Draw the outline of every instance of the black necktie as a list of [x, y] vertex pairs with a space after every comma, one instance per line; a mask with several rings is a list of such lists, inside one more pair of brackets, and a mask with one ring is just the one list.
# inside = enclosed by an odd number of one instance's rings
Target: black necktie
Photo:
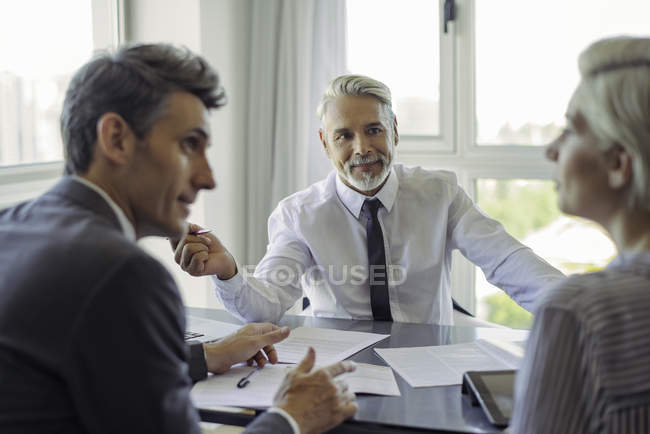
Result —
[[378, 218], [378, 210], [381, 205], [380, 200], [365, 200], [363, 208], [368, 218], [366, 223], [367, 237], [368, 261], [368, 270], [372, 312], [374, 320], [392, 321], [389, 298], [388, 287], [388, 271], [386, 265], [386, 258], [384, 246], [383, 233]]

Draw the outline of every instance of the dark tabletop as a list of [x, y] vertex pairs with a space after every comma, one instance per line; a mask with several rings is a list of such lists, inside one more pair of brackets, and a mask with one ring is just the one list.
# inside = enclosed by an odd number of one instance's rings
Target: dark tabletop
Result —
[[[348, 432], [388, 432], [403, 431], [405, 427], [411, 430], [422, 430], [442, 432], [486, 433], [501, 432], [488, 422], [480, 407], [473, 407], [466, 398], [461, 396], [460, 385], [452, 386], [413, 388], [396, 373], [396, 380], [402, 396], [394, 397], [367, 395], [357, 395], [359, 409], [352, 421], [347, 422], [335, 431]], [[496, 329], [424, 324], [398, 323], [378, 321], [334, 319], [303, 316], [285, 315], [278, 325], [294, 328], [301, 326], [336, 329], [387, 334], [391, 336], [353, 355], [349, 359], [359, 362], [385, 366], [388, 365], [374, 352], [373, 348], [385, 348], [440, 345], [472, 342], [480, 338], [520, 339], [524, 337], [521, 331], [506, 329]], [[213, 309], [187, 308], [188, 314], [226, 322], [241, 323], [226, 311]], [[219, 421], [218, 415], [209, 416], [210, 411], [201, 411], [202, 418]]]

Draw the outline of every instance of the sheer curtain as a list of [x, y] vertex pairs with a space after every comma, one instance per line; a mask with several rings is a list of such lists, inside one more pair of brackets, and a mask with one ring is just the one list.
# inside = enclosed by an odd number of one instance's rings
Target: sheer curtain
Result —
[[246, 148], [246, 229], [246, 259], [248, 264], [256, 264], [265, 252], [268, 239], [266, 222], [269, 215], [281, 199], [324, 177], [331, 168], [317, 136], [320, 123], [315, 114], [320, 97], [327, 84], [332, 78], [345, 72], [345, 0], [253, 0], [251, 4], [251, 22], [250, 77], [248, 111], [248, 134]]

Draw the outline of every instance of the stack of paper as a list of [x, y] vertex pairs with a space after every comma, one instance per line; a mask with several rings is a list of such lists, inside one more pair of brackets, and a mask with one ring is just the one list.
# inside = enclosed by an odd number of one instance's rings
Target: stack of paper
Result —
[[316, 353], [316, 364], [321, 366], [340, 361], [373, 344], [389, 336], [381, 334], [318, 328], [299, 327], [292, 330], [289, 337], [283, 341], [275, 345], [281, 363], [297, 363], [304, 358], [310, 346], [314, 348]]
[[[289, 370], [293, 369], [296, 365], [272, 365], [268, 364], [262, 369], [258, 369], [247, 366], [240, 366], [234, 367], [224, 374], [210, 376], [205, 380], [197, 383], [192, 390], [192, 398], [196, 406], [200, 408], [207, 408], [217, 406], [230, 406], [252, 408], [267, 408], [271, 406], [276, 392]], [[400, 392], [391, 369], [387, 367], [363, 364], [357, 364], [357, 369], [353, 372], [341, 375], [335, 378], [348, 382], [349, 389], [355, 393], [367, 393], [391, 396], [399, 396]], [[236, 384], [253, 370], [257, 371], [249, 377], [249, 382], [244, 388], [238, 388]]]
[[462, 384], [463, 373], [467, 371], [481, 371], [517, 369], [523, 356], [523, 351], [521, 347], [516, 345], [485, 340], [477, 340], [476, 342], [461, 344], [423, 347], [389, 348], [375, 349], [378, 355], [384, 359], [389, 365], [413, 387], [426, 387]]

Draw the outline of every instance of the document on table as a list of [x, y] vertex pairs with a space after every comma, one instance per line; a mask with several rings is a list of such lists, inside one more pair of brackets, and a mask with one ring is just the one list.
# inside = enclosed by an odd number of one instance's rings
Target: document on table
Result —
[[373, 344], [391, 335], [387, 335], [362, 332], [303, 327], [292, 329], [289, 337], [283, 341], [274, 345], [277, 351], [280, 363], [297, 363], [304, 358], [310, 346], [314, 348], [316, 353], [316, 364], [321, 366], [340, 361]]
[[467, 371], [483, 371], [517, 369], [523, 357], [523, 348], [517, 344], [487, 340], [478, 340], [471, 343], [437, 346], [398, 348], [375, 348], [376, 353], [381, 357], [400, 375], [413, 387], [422, 387], [441, 386], [462, 384], [462, 374]]
[[198, 340], [205, 343], [215, 341], [234, 332], [243, 326], [239, 325], [188, 315], [186, 317], [186, 340], [189, 339]]
[[[200, 408], [207, 408], [217, 406], [229, 406], [251, 408], [267, 408], [271, 406], [276, 392], [289, 370], [293, 369], [295, 365], [278, 364], [274, 365], [267, 364], [263, 369], [256, 370], [256, 368], [242, 365], [231, 368], [228, 372], [218, 375], [211, 375], [205, 380], [195, 384], [191, 393], [195, 405]], [[392, 396], [399, 396], [400, 392], [392, 370], [388, 367], [365, 364], [357, 364], [357, 369], [353, 372], [340, 375], [336, 378], [347, 382], [350, 390], [356, 393], [365, 393]], [[238, 388], [236, 384], [253, 370], [257, 371], [249, 377], [249, 382], [244, 388]]]

